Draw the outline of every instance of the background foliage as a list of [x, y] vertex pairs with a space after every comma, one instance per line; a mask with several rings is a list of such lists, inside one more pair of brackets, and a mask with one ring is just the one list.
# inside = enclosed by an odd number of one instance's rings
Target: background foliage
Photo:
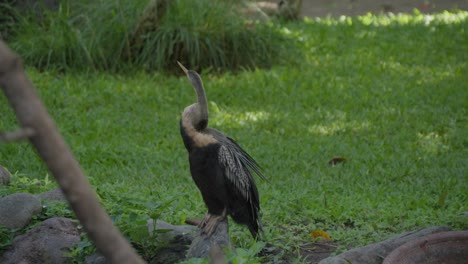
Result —
[[122, 0], [114, 1], [64, 1], [57, 12], [46, 11], [45, 15], [39, 20], [33, 15], [19, 18], [9, 40], [10, 46], [19, 52], [28, 63], [42, 69], [68, 70], [90, 70], [127, 71], [133, 67], [151, 70], [174, 70], [174, 60], [185, 61], [200, 68], [229, 69], [268, 67], [278, 63], [291, 62], [289, 54], [294, 53], [295, 42], [280, 27], [272, 23], [257, 23], [243, 19], [239, 6], [228, 1], [218, 0], [202, 0], [198, 1], [176, 0], [169, 1], [166, 13], [160, 20], [159, 25], [154, 25], [154, 31], [145, 33], [142, 37], [144, 41], [142, 46], [132, 46], [132, 36], [148, 1], [144, 0]]

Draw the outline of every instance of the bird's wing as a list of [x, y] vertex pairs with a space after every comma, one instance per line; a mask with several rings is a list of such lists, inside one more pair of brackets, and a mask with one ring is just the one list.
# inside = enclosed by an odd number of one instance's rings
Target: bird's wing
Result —
[[261, 168], [255, 160], [236, 143], [233, 139], [227, 137], [221, 142], [221, 146], [219, 150], [218, 157], [221, 164], [224, 169], [225, 174], [230, 183], [233, 184], [240, 194], [248, 201], [258, 204], [259, 201], [258, 194], [251, 171], [255, 172], [259, 176], [264, 179], [265, 178], [261, 172]]

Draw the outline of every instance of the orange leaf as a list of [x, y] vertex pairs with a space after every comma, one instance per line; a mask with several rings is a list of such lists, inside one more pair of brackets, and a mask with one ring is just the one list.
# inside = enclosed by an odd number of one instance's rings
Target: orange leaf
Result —
[[331, 238], [325, 231], [321, 230], [316, 230], [312, 232], [310, 233], [312, 234], [310, 234], [312, 238], [316, 239], [317, 238], [322, 238], [322, 239], [330, 241], [331, 239]]

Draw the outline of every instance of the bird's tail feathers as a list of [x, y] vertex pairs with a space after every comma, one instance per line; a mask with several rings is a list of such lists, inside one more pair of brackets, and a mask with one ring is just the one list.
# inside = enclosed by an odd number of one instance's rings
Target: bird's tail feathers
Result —
[[267, 240], [266, 239], [264, 230], [262, 222], [260, 216], [257, 217], [258, 228], [259, 232], [257, 232], [257, 239], [256, 237], [257, 241], [259, 239], [263, 241]]

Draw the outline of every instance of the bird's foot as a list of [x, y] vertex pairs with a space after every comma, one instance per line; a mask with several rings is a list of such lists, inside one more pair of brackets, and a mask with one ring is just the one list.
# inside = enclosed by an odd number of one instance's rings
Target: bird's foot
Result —
[[210, 213], [206, 213], [203, 219], [199, 222], [198, 227], [202, 229], [206, 226], [209, 220], [212, 216]]
[[223, 215], [217, 215], [215, 216], [208, 213], [207, 213], [201, 224], [200, 228], [202, 228], [202, 233], [207, 234], [205, 235], [210, 236], [215, 231], [218, 224], [220, 222], [227, 216]]

